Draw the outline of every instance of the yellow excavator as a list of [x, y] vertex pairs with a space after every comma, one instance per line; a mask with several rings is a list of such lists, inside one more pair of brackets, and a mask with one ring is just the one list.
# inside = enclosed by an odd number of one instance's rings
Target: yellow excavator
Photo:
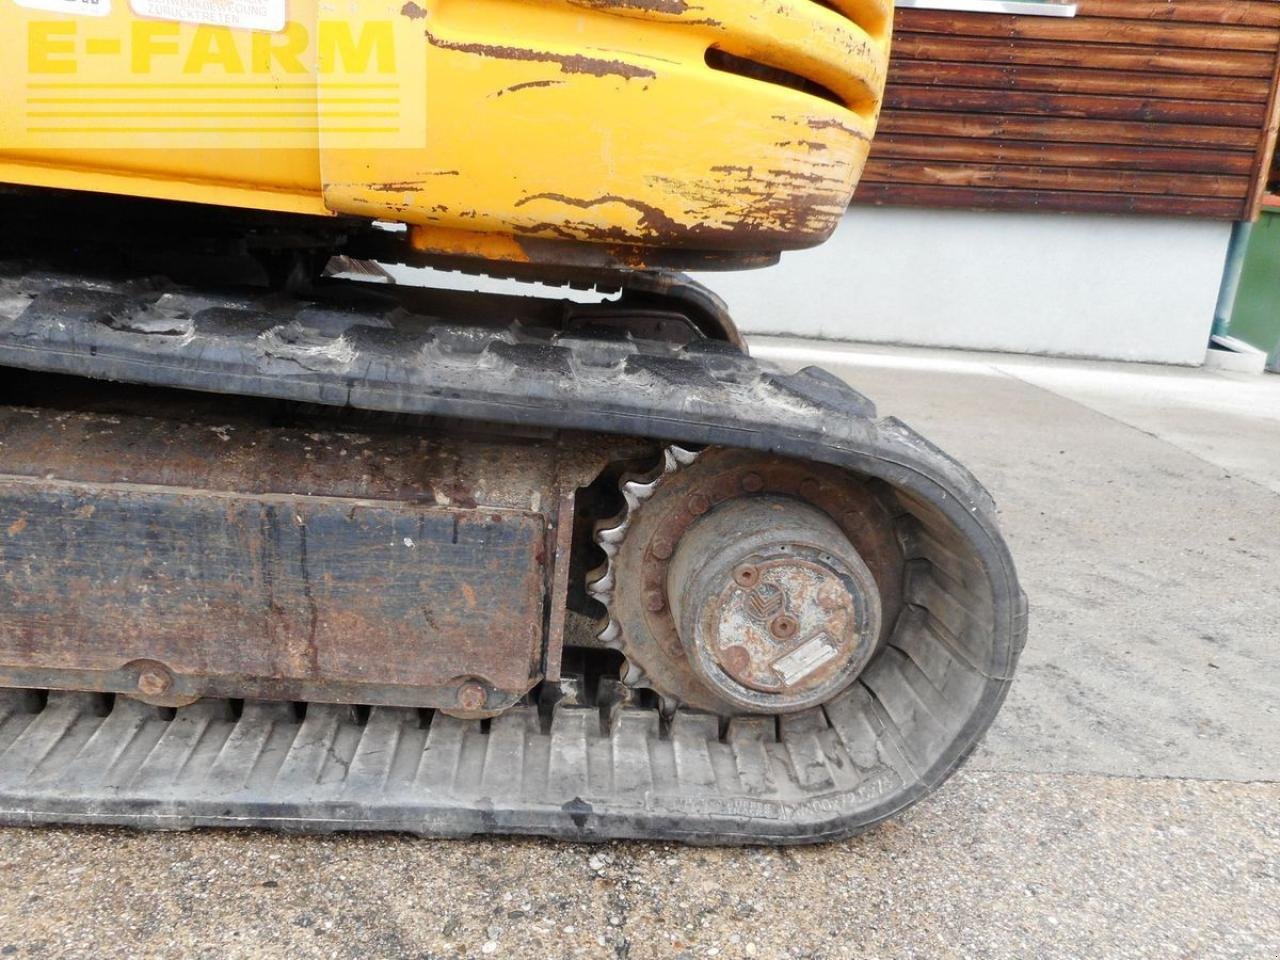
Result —
[[845, 211], [869, 150], [883, 94], [893, 17], [887, 0], [13, 0], [0, 12], [0, 821], [124, 824], [142, 827], [257, 826], [296, 831], [395, 829], [436, 836], [523, 832], [575, 839], [660, 838], [699, 843], [794, 843], [845, 837], [895, 814], [939, 785], [972, 750], [1002, 704], [1026, 635], [1026, 603], [988, 495], [965, 469], [842, 381], [815, 366], [790, 375], [753, 361], [722, 300], [682, 272], [756, 268], [827, 239]]

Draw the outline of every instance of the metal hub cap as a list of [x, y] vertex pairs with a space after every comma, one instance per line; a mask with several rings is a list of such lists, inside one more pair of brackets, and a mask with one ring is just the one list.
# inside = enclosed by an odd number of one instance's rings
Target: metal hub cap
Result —
[[693, 667], [716, 692], [742, 709], [765, 712], [794, 711], [821, 703], [847, 685], [869, 661], [880, 626], [879, 596], [872, 575], [839, 527], [822, 512], [800, 501], [784, 497], [762, 496], [736, 499], [721, 505], [691, 526], [680, 541], [668, 571], [667, 590], [682, 644]]

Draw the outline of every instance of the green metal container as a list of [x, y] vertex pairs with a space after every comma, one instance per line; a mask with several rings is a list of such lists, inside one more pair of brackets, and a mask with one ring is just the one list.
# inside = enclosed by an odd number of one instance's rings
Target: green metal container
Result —
[[1280, 210], [1264, 210], [1259, 220], [1247, 231], [1237, 287], [1226, 316], [1222, 317], [1215, 332], [1227, 334], [1266, 352], [1268, 369], [1280, 372]]

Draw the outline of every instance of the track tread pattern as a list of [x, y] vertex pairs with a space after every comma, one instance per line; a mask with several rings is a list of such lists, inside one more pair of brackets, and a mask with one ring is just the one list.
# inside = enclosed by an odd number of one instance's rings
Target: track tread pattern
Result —
[[[0, 819], [10, 822], [134, 823], [144, 809], [153, 827], [177, 829], [203, 825], [289, 825], [303, 819], [308, 829], [403, 829], [435, 835], [465, 835], [490, 829], [520, 830], [523, 821], [537, 820], [536, 832], [582, 839], [634, 836], [644, 825], [663, 836], [686, 840], [810, 839], [788, 815], [820, 792], [833, 802], [858, 783], [860, 766], [842, 744], [855, 739], [851, 729], [825, 739], [826, 720], [796, 719], [794, 736], [776, 741], [772, 721], [746, 721], [725, 742], [701, 716], [678, 717], [667, 735], [651, 710], [625, 710], [607, 733], [602, 730], [598, 709], [578, 706], [559, 708], [545, 734], [533, 707], [514, 708], [483, 731], [481, 721], [462, 721], [438, 713], [425, 719], [418, 710], [374, 709], [363, 722], [351, 708], [311, 704], [304, 719], [282, 716], [265, 704], [248, 703], [237, 719], [224, 701], [204, 701], [169, 713], [121, 698], [104, 714], [93, 698], [55, 691], [39, 709], [18, 705], [9, 716], [21, 731], [0, 755]], [[686, 829], [671, 829], [668, 806], [680, 811], [702, 799], [706, 814], [676, 818]], [[545, 776], [529, 775], [538, 756], [544, 758]], [[53, 747], [64, 746], [63, 756], [54, 763]], [[0, 697], [19, 698], [21, 691], [2, 691]]]

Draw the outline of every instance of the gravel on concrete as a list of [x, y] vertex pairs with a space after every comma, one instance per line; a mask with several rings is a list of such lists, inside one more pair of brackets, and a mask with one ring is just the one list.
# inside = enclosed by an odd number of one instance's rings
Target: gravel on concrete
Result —
[[[1030, 604], [1030, 635], [1011, 694], [974, 763], [985, 769], [1263, 780], [1280, 778], [1280, 376], [1235, 378], [1198, 370], [888, 348], [839, 348], [768, 338], [755, 351], [792, 368], [820, 361], [876, 399], [881, 413], [900, 417], [970, 468], [993, 494]], [[1247, 461], [1249, 476], [1221, 465]]]
[[296, 837], [248, 833], [137, 834], [112, 830], [5, 830], [0, 838], [0, 956], [101, 958], [150, 957], [626, 958], [1071, 957], [1270, 957], [1280, 948], [1280, 785], [970, 772], [901, 818], [852, 842], [795, 849], [706, 849], [649, 844], [572, 845], [530, 840], [421, 841], [397, 836]]

